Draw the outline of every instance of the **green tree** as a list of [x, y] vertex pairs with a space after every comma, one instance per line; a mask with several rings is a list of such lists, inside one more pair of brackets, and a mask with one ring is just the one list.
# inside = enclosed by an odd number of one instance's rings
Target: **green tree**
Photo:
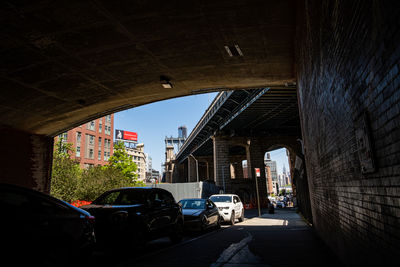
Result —
[[51, 194], [55, 197], [63, 200], [69, 202], [76, 200], [76, 192], [81, 174], [81, 170], [79, 166], [79, 163], [71, 159], [70, 155], [73, 151], [72, 144], [65, 143], [61, 138], [55, 145], [53, 156], [52, 174], [51, 185]]
[[113, 156], [111, 156], [109, 160], [109, 164], [104, 167], [109, 168], [113, 168], [121, 171], [121, 172], [132, 184], [133, 185], [137, 183], [137, 168], [136, 164], [132, 161], [132, 156], [131, 156], [126, 152], [125, 147], [123, 142], [119, 142], [114, 145], [114, 149]]
[[109, 164], [104, 166], [96, 166], [85, 170], [81, 170], [78, 162], [74, 161], [70, 156], [73, 152], [72, 144], [65, 143], [61, 140], [56, 143], [54, 152], [52, 178], [51, 190], [51, 194], [56, 197], [68, 202], [72, 202], [78, 199], [81, 200], [92, 201], [104, 192], [115, 188], [137, 186], [144, 186], [144, 182], [137, 181], [136, 164], [132, 161], [132, 157], [127, 154], [123, 143], [119, 143], [115, 145], [114, 154], [109, 160]]
[[95, 166], [83, 171], [82, 177], [79, 182], [76, 194], [79, 200], [93, 201], [93, 200], [106, 191], [116, 188], [124, 187], [133, 186], [132, 181], [124, 175], [121, 171], [117, 169], [104, 166]]

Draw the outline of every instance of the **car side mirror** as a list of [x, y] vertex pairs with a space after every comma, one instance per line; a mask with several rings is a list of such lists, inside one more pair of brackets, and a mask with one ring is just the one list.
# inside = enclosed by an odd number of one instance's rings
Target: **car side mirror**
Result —
[[207, 205], [207, 209], [213, 209], [213, 205]]

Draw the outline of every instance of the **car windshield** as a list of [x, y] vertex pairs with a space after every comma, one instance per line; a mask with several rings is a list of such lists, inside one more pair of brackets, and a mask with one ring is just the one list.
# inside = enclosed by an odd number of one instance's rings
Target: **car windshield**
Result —
[[232, 197], [230, 196], [214, 196], [210, 197], [210, 201], [211, 200], [214, 202], [224, 202], [228, 203], [232, 202]]
[[206, 203], [204, 199], [183, 199], [185, 200], [181, 200], [180, 202], [182, 206], [182, 209], [205, 209], [205, 207]]
[[93, 204], [102, 205], [129, 205], [142, 204], [146, 203], [146, 192], [143, 190], [123, 190], [121, 191], [116, 191], [108, 192], [102, 195], [97, 199], [93, 202]]

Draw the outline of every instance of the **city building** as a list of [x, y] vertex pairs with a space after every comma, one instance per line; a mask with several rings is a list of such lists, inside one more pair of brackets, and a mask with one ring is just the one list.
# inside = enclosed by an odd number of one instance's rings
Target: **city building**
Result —
[[268, 195], [272, 195], [270, 194], [274, 193], [273, 188], [274, 188], [273, 186], [270, 168], [271, 167], [267, 165], [265, 168], [266, 173], [267, 185], [267, 191]]
[[146, 162], [147, 160], [146, 155], [144, 152], [144, 145], [143, 143], [139, 143], [134, 147], [125, 147], [126, 150], [128, 154], [132, 156], [132, 160], [136, 163], [137, 167], [138, 180], [141, 181], [146, 181], [146, 170], [147, 166]]
[[152, 169], [151, 171], [147, 171], [146, 174], [146, 182], [151, 183], [161, 182], [160, 181], [160, 172], [156, 170]]
[[70, 157], [80, 162], [80, 167], [85, 169], [94, 166], [107, 164], [109, 159], [113, 153], [113, 146], [112, 146], [114, 122], [114, 114], [111, 114], [104, 117], [94, 120], [72, 129], [56, 137], [54, 142], [56, 142], [62, 138], [63, 142], [71, 143], [74, 150]]
[[[280, 193], [278, 192], [279, 188], [277, 170], [276, 161], [272, 161], [270, 155], [270, 153], [267, 153], [266, 158], [264, 161], [266, 168], [266, 173], [270, 172], [271, 176], [271, 178], [272, 188], [268, 188], [268, 192], [276, 194]], [[267, 168], [268, 166], [268, 170]]]
[[160, 180], [160, 172], [152, 168], [152, 158], [148, 155], [150, 154], [146, 153], [146, 160], [147, 158], [146, 166], [146, 182], [152, 183], [159, 182]]
[[148, 153], [145, 153], [147, 161], [146, 162], [146, 172], [152, 172], [152, 157], [150, 157]]
[[283, 170], [282, 179], [284, 183], [285, 187], [287, 185], [291, 185], [291, 182], [290, 171], [287, 171], [285, 165], [283, 165]]

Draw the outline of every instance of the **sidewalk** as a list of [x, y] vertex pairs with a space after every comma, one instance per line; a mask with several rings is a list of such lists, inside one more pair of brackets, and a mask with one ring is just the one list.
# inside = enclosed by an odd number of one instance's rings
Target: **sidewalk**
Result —
[[223, 251], [218, 259], [212, 266], [340, 266], [342, 265], [329, 249], [315, 234], [312, 228], [292, 209], [277, 209], [274, 214], [264, 214], [260, 217], [256, 217], [246, 220], [242, 223], [236, 225], [236, 229], [245, 232], [245, 237], [239, 242], [231, 245]]

